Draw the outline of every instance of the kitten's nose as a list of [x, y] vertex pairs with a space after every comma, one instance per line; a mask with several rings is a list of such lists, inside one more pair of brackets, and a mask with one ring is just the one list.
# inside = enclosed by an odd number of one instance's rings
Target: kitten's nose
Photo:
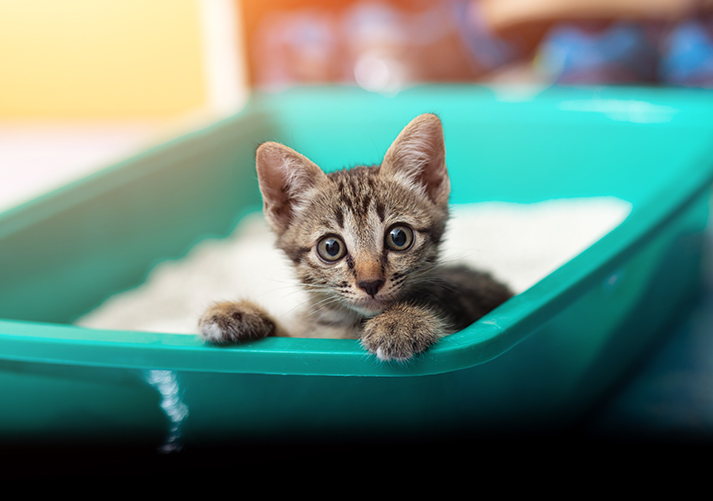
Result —
[[376, 295], [385, 282], [383, 279], [372, 281], [362, 281], [357, 283], [358, 287], [364, 290], [368, 294], [373, 297]]

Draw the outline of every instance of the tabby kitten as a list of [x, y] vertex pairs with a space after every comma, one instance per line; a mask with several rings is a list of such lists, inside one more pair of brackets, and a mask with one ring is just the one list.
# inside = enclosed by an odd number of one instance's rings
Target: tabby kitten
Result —
[[447, 222], [450, 187], [441, 122], [435, 115], [425, 114], [416, 118], [405, 127], [388, 150], [380, 166], [360, 167], [326, 174], [306, 157], [283, 145], [272, 142], [261, 144], [256, 153], [257, 173], [267, 221], [277, 235], [277, 245], [293, 263], [298, 278], [308, 293], [309, 303], [294, 325], [282, 326], [260, 307], [249, 301], [221, 302], [210, 307], [199, 321], [201, 333], [206, 340], [217, 343], [230, 343], [270, 336], [359, 338], [363, 347], [383, 361], [405, 361], [428, 348], [441, 337], [464, 328], [512, 296], [510, 290], [486, 274], [461, 266], [439, 265], [439, 248]]

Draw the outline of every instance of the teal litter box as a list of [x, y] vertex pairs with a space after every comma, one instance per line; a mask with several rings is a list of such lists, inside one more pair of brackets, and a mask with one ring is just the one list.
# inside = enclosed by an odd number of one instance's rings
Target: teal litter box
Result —
[[[0, 215], [0, 439], [3, 443], [110, 442], [172, 446], [268, 438], [444, 435], [551, 429], [572, 424], [621, 379], [661, 331], [682, 315], [699, 288], [703, 234], [709, 211], [709, 184], [713, 178], [713, 100], [709, 93], [690, 90], [620, 88], [547, 90], [535, 95], [471, 86], [423, 86], [389, 98], [351, 88], [296, 89], [279, 95], [256, 95], [240, 114], [151, 150]], [[254, 149], [261, 140], [284, 141], [326, 168], [379, 161], [391, 141], [410, 119], [423, 112], [435, 112], [443, 119], [455, 203], [495, 200], [528, 203], [551, 199], [608, 196], [631, 202], [632, 213], [616, 228], [585, 251], [472, 326], [445, 339], [408, 366], [380, 364], [363, 352], [357, 341], [274, 338], [230, 348], [213, 347], [190, 335], [92, 330], [70, 324], [111, 295], [140, 284], [156, 262], [182, 256], [201, 239], [229, 234], [241, 217], [261, 207], [254, 169]]]

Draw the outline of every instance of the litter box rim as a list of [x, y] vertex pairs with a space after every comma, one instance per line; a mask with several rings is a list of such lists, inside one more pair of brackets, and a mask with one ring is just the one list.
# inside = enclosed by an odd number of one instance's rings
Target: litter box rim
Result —
[[404, 377], [429, 375], [467, 369], [496, 358], [514, 347], [540, 326], [597, 284], [649, 242], [673, 219], [687, 209], [706, 192], [713, 179], [713, 147], [696, 162], [692, 162], [679, 175], [680, 183], [666, 187], [665, 197], [653, 193], [644, 204], [635, 205], [627, 218], [603, 238], [536, 284], [499, 307], [471, 326], [446, 338], [408, 364], [383, 363], [365, 352], [355, 340], [272, 338], [226, 347], [210, 346], [196, 335], [92, 329], [66, 325], [22, 321], [0, 320], [0, 359], [26, 362], [134, 369], [159, 369], [177, 371], [297, 375]]

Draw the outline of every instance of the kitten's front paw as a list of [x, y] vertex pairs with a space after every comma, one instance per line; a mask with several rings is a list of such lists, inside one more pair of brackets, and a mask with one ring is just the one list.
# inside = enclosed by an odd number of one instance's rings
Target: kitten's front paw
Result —
[[435, 343], [444, 333], [443, 324], [438, 317], [429, 311], [416, 307], [404, 305], [397, 305], [365, 322], [361, 342], [362, 346], [382, 361], [389, 361], [406, 362]]
[[269, 315], [256, 305], [246, 301], [238, 302], [219, 302], [210, 307], [200, 319], [199, 324], [201, 336], [208, 341], [219, 344], [233, 343], [275, 335], [277, 328], [276, 324]]

